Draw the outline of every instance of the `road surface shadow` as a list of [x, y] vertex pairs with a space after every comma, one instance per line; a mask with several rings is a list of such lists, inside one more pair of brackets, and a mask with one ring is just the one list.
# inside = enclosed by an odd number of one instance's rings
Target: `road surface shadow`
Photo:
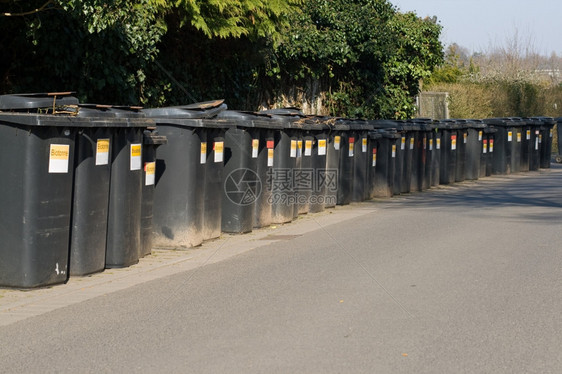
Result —
[[[490, 208], [502, 206], [522, 206], [548, 208], [562, 208], [562, 165], [553, 163], [550, 170], [544, 170], [540, 172], [523, 173], [503, 177], [484, 178], [478, 181], [464, 182], [444, 187], [440, 187], [427, 191], [397, 196], [389, 199], [379, 199], [371, 200], [375, 204], [388, 204], [389, 209], [402, 205], [406, 205], [410, 207], [425, 207], [438, 208], [442, 207], [473, 208]], [[553, 213], [551, 218], [562, 219], [562, 211]]]

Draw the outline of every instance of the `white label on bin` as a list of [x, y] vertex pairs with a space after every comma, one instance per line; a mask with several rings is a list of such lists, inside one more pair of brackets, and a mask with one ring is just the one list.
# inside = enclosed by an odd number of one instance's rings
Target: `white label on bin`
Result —
[[537, 138], [539, 137], [535, 138], [535, 150], [539, 150], [539, 138]]
[[49, 160], [49, 173], [68, 173], [70, 146], [68, 145], [52, 144], [50, 145]]
[[530, 140], [531, 136], [531, 130], [527, 130], [526, 133], [526, 140]]
[[147, 186], [154, 185], [155, 183], [155, 175], [156, 163], [154, 162], [147, 162], [144, 167], [145, 175], [145, 185]]
[[334, 139], [334, 149], [336, 150], [340, 150], [341, 137], [339, 136], [335, 136]]
[[451, 135], [451, 150], [456, 150], [457, 146], [457, 136], [455, 135]]
[[427, 138], [424, 137], [423, 140], [423, 149], [426, 150], [427, 148]]
[[410, 150], [413, 150], [414, 148], [414, 144], [415, 140], [414, 138], [410, 138]]
[[131, 171], [136, 170], [141, 170], [142, 166], [142, 148], [141, 144], [131, 144], [130, 153], [130, 169]]
[[488, 141], [487, 140], [483, 140], [483, 144], [482, 153], [484, 154], [488, 153], [487, 152]]
[[274, 163], [274, 149], [272, 148], [268, 148], [268, 157], [267, 166], [269, 167], [273, 167]]
[[377, 149], [375, 148], [373, 148], [372, 161], [372, 167], [376, 167], [377, 157]]
[[223, 162], [224, 150], [224, 142], [215, 142], [214, 145], [214, 162], [217, 163]]
[[109, 163], [109, 157], [110, 139], [99, 139], [97, 140], [96, 151], [96, 156], [95, 165], [108, 165]]
[[441, 138], [436, 138], [436, 150], [440, 150], [441, 144]]
[[463, 143], [465, 144], [467, 143], [468, 133], [463, 133]]
[[401, 150], [405, 150], [406, 139], [407, 138], [403, 137], [401, 139]]
[[200, 164], [206, 164], [207, 152], [207, 143], [205, 142], [201, 142], [200, 159]]
[[512, 137], [513, 139], [512, 133], [511, 131], [508, 131], [508, 142], [512, 142]]
[[553, 137], [553, 129], [550, 129], [550, 133], [549, 131], [550, 137]]
[[396, 146], [394, 143], [392, 146], [392, 158], [395, 158], [396, 156]]
[[479, 131], [478, 134], [478, 141], [482, 141], [483, 135], [483, 131]]
[[350, 137], [348, 141], [349, 142], [348, 157], [353, 157], [354, 155], [354, 144], [355, 140], [354, 137]]
[[368, 141], [367, 138], [362, 138], [362, 152], [365, 153], [367, 152]]
[[312, 148], [313, 144], [312, 140], [306, 140], [305, 143], [305, 151], [304, 155], [307, 156], [311, 156], [312, 154]]
[[432, 151], [433, 151], [433, 139], [429, 139], [429, 150]]
[[492, 139], [490, 139], [489, 146], [489, 152], [492, 153], [493, 153], [494, 149], [494, 140]]
[[542, 134], [540, 134], [539, 137], [539, 144], [543, 143], [542, 142]]
[[318, 142], [318, 155], [326, 155], [326, 151], [327, 147], [326, 146], [327, 142], [326, 139], [319, 139]]
[[302, 157], [303, 140], [302, 142], [302, 140], [298, 140], [297, 143], [297, 157]]
[[259, 139], [253, 139], [252, 142], [252, 158], [258, 158], [259, 146]]
[[296, 158], [297, 156], [297, 141], [295, 140], [291, 140], [290, 155], [291, 158]]
[[520, 132], [517, 132], [517, 142], [520, 143], [521, 141], [521, 139], [522, 137]]

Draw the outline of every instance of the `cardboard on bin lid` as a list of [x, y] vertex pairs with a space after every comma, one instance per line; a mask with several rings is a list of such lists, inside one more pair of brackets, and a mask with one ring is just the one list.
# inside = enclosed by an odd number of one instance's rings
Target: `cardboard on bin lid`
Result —
[[288, 107], [286, 108], [271, 109], [260, 111], [263, 113], [274, 115], [289, 116], [305, 116], [299, 108], [292, 107]]
[[286, 127], [281, 122], [272, 118], [272, 115], [261, 112], [226, 110], [221, 112], [214, 118], [204, 120], [205, 125], [209, 127], [213, 127], [230, 128], [234, 127], [253, 128], [281, 129]]
[[198, 119], [206, 119], [215, 117], [219, 113], [227, 109], [227, 105], [224, 104], [224, 100], [213, 100], [215, 101], [210, 101], [185, 105], [157, 108], [142, 109], [147, 117], [154, 118], [163, 118]]
[[79, 102], [77, 98], [73, 96], [74, 92], [54, 92], [52, 93], [28, 93], [20, 94], [0, 95], [0, 110], [7, 111], [17, 111], [39, 109], [48, 109], [62, 106], [77, 105]]

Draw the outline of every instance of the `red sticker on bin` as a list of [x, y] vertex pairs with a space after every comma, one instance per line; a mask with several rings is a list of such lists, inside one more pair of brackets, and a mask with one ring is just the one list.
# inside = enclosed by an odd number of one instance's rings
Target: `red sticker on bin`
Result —
[[349, 143], [352, 144], [353, 144], [355, 139], [353, 138], [355, 137], [350, 137], [349, 139]]
[[269, 149], [273, 149], [274, 147], [274, 141], [272, 140], [268, 140], [266, 144], [267, 148]]

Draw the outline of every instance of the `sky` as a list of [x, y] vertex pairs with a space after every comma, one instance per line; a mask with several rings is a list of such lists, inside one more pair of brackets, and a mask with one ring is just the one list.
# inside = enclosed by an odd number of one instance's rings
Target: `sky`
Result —
[[439, 24], [443, 27], [441, 40], [446, 46], [452, 43], [456, 43], [472, 52], [487, 52], [495, 47], [510, 45], [509, 41], [517, 40], [519, 45], [530, 46], [532, 51], [547, 56], [553, 52], [562, 57], [562, 0], [388, 0], [394, 5], [398, 7], [401, 12], [414, 11], [419, 17], [436, 16]]

